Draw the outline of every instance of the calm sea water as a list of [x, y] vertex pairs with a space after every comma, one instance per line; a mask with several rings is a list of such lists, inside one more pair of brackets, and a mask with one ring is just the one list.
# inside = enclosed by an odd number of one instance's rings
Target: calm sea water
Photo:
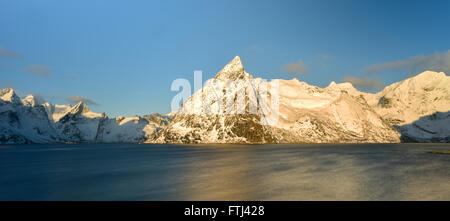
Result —
[[53, 145], [0, 145], [0, 200], [450, 200], [450, 155], [430, 154], [426, 151], [450, 151], [450, 144], [391, 144], [263, 145], [212, 145], [205, 146], [114, 144], [76, 144], [70, 145], [57, 144]]

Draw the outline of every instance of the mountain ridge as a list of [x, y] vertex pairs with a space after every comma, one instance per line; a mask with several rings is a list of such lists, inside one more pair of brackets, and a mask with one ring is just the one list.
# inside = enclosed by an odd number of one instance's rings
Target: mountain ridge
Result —
[[[94, 113], [85, 103], [80, 102], [73, 106], [52, 104], [32, 95], [27, 95], [23, 100], [10, 88], [0, 90], [0, 143], [52, 143], [59, 142], [118, 143], [124, 142], [137, 143], [143, 142], [150, 143], [362, 143], [423, 142], [450, 142], [450, 77], [442, 72], [427, 71], [399, 82], [389, 85], [376, 94], [358, 91], [351, 83], [337, 83], [333, 81], [325, 88], [310, 85], [295, 78], [290, 80], [276, 79], [267, 82], [246, 72], [240, 57], [236, 56], [211, 79], [207, 80], [201, 89], [197, 91], [183, 103], [180, 109], [167, 115], [155, 114], [140, 116], [110, 118], [104, 113]], [[272, 124], [264, 124], [277, 112], [277, 121]], [[267, 92], [266, 100], [259, 93], [263, 91]], [[245, 106], [239, 110], [239, 101]], [[272, 88], [278, 88], [275, 94]]]

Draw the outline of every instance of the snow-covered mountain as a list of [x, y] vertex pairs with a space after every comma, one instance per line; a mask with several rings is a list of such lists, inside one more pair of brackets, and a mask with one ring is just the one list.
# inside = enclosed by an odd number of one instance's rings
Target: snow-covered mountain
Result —
[[63, 140], [73, 142], [119, 143], [135, 143], [142, 142], [148, 139], [156, 132], [166, 125], [166, 116], [162, 115], [149, 115], [142, 117], [139, 116], [125, 117], [120, 116], [112, 119], [107, 117], [105, 113], [96, 113], [91, 111], [84, 102], [80, 102], [66, 111], [55, 123], [56, 128]]
[[65, 105], [60, 105], [56, 104], [54, 105], [49, 102], [46, 102], [42, 104], [46, 110], [47, 114], [49, 119], [54, 122], [58, 122], [65, 114], [68, 110], [72, 108], [73, 107], [69, 104]]
[[116, 143], [126, 142], [173, 143], [307, 143], [414, 142], [450, 142], [450, 77], [442, 73], [428, 71], [388, 86], [383, 90], [375, 94], [360, 92], [349, 83], [331, 83], [325, 88], [310, 85], [297, 79], [287, 80], [278, 79], [267, 82], [260, 78], [255, 78], [246, 72], [239, 57], [235, 58], [182, 104], [181, 109], [166, 115], [154, 114], [139, 116], [110, 118], [104, 113], [94, 113], [82, 102], [75, 105], [55, 105], [44, 101], [39, 96], [29, 95], [21, 100], [12, 89], [0, 89], [0, 143], [42, 143], [65, 142]]
[[433, 141], [434, 142], [450, 142], [450, 76], [446, 76], [446, 74], [442, 72], [425, 71], [423, 73], [388, 86], [383, 90], [376, 94], [365, 94], [366, 99], [376, 112], [399, 130], [404, 141], [425, 142]]
[[[217, 74], [214, 78], [207, 81], [202, 89], [197, 91], [184, 103], [179, 111], [174, 116], [171, 122], [151, 139], [147, 142], [166, 143], [266, 143], [275, 141], [271, 133], [268, 133], [261, 124], [261, 120], [264, 116], [260, 113], [252, 114], [248, 108], [250, 103], [254, 103], [255, 97], [248, 93], [258, 90], [258, 86], [263, 81], [260, 79], [255, 79], [245, 71], [239, 57], [236, 57]], [[238, 95], [242, 95], [241, 98], [247, 109], [243, 110], [241, 114], [224, 114], [225, 110], [221, 110], [223, 103], [215, 97], [224, 91], [216, 89], [221, 87], [227, 90], [223, 95], [223, 100], [233, 99]], [[232, 87], [225, 87], [228, 80], [240, 80]], [[231, 107], [234, 110], [235, 105]], [[229, 109], [229, 106], [224, 109]]]
[[5, 143], [47, 143], [64, 142], [131, 143], [141, 142], [150, 138], [152, 134], [164, 127], [170, 119], [170, 116], [156, 114], [148, 115], [141, 117], [137, 116], [129, 117], [118, 117], [114, 119], [110, 119], [103, 112], [102, 114], [93, 112], [82, 102], [79, 103], [72, 107], [71, 105], [53, 105], [33, 95], [28, 95], [22, 100], [16, 95], [13, 89], [2, 89], [0, 93], [0, 144]]
[[21, 101], [23, 105], [33, 107], [44, 104], [44, 102], [41, 98], [31, 94], [29, 95], [28, 95], [23, 99]]
[[312, 86], [294, 79], [289, 81], [283, 80], [279, 80], [280, 96], [280, 105], [279, 109], [280, 117], [278, 123], [274, 126], [279, 133], [283, 134], [280, 138], [280, 142], [284, 142], [287, 137], [289, 142], [306, 142], [310, 143], [323, 142], [331, 143], [352, 142], [398, 142], [399, 135], [397, 131], [376, 113], [367, 103], [362, 95], [357, 95], [356, 90], [350, 83], [336, 84], [332, 82], [327, 88], [321, 88]]
[[15, 105], [21, 104], [21, 100], [20, 99], [17, 95], [14, 90], [10, 88], [5, 88], [7, 89], [1, 89], [0, 92], [0, 100], [5, 101], [3, 102], [8, 102]]
[[82, 102], [80, 102], [74, 106], [67, 111], [55, 124], [55, 126], [59, 133], [63, 138], [65, 140], [75, 142], [95, 142], [99, 128], [100, 123], [108, 118], [106, 115], [93, 112]]
[[52, 122], [48, 119], [46, 111], [44, 107], [40, 105], [36, 105], [31, 97], [27, 97], [23, 103], [13, 90], [9, 88], [0, 90], [0, 143], [43, 143], [60, 142], [59, 136], [53, 126]]
[[[354, 96], [357, 92], [349, 83], [339, 84], [332, 83], [327, 89], [309, 85], [296, 79], [290, 80], [276, 80], [266, 83], [260, 78], [255, 79], [245, 71], [240, 58], [236, 57], [219, 72], [214, 78], [207, 81], [201, 90], [196, 91], [182, 106], [167, 127], [155, 134], [155, 137], [147, 142], [166, 143], [290, 143], [353, 142], [399, 142], [399, 133], [376, 113], [367, 103], [362, 95]], [[223, 97], [223, 101], [242, 99], [245, 103], [245, 110], [242, 114], [225, 112], [228, 107], [214, 97]], [[261, 101], [262, 97], [253, 95], [265, 87], [269, 92], [271, 87], [278, 87], [279, 100], [273, 103]], [[278, 113], [279, 117], [276, 123], [267, 125], [261, 124], [274, 112]], [[258, 111], [253, 113], [249, 111], [252, 105], [257, 107]], [[267, 100], [272, 101], [272, 93], [267, 93]], [[229, 87], [229, 80], [239, 82]], [[221, 106], [225, 106], [224, 110], [218, 110]], [[278, 111], [274, 109], [277, 105]]]

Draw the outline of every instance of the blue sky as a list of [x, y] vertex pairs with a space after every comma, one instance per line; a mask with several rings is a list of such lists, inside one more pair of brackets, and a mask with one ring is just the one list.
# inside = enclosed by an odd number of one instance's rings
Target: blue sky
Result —
[[17, 1], [0, 1], [0, 87], [13, 87], [22, 95], [32, 93], [39, 94], [52, 103], [65, 104], [79, 96], [87, 99], [91, 109], [97, 112], [105, 112], [111, 116], [170, 112], [170, 101], [177, 92], [170, 91], [171, 82], [178, 78], [188, 78], [192, 83], [194, 70], [203, 70], [203, 80], [210, 78], [235, 56], [240, 56], [247, 71], [256, 77], [290, 79], [295, 77], [310, 84], [325, 87], [332, 81], [341, 82], [345, 80], [351, 81], [364, 91], [377, 91], [382, 84], [388, 84], [404, 79], [425, 69], [450, 72], [450, 1], [402, 1], [398, 0], [350, 1], [346, 0], [314, 1], [91, 1]]

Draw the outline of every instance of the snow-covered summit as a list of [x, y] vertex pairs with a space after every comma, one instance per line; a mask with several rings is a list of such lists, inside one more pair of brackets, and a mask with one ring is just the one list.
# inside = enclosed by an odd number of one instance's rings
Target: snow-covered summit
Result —
[[0, 96], [1, 100], [0, 105], [0, 143], [47, 143], [58, 142], [59, 140], [58, 136], [53, 126], [52, 122], [49, 121], [44, 107], [40, 105], [32, 106], [24, 105], [15, 93], [13, 89], [8, 88], [0, 90]]
[[41, 97], [31, 94], [30, 94], [25, 97], [25, 98], [21, 100], [22, 102], [25, 106], [29, 106], [33, 107], [39, 105], [43, 105], [45, 103], [43, 99]]
[[336, 90], [336, 89], [341, 90], [346, 90], [350, 92], [351, 91], [357, 91], [351, 83], [347, 82], [339, 83], [334, 82], [336, 81], [332, 81], [327, 87], [327, 89]]
[[66, 115], [81, 115], [85, 117], [91, 118], [100, 117], [104, 117], [105, 114], [103, 113], [98, 113], [92, 112], [84, 102], [81, 101], [67, 111], [65, 114]]
[[447, 77], [449, 77], [443, 72], [438, 72], [427, 70], [411, 78], [412, 79], [422, 79], [426, 78], [427, 80], [434, 79], [441, 79]]
[[69, 104], [65, 105], [60, 105], [56, 104], [54, 105], [49, 102], [45, 102], [43, 105], [47, 113], [49, 119], [55, 122], [59, 121], [65, 114], [66, 112], [72, 108], [73, 107]]
[[21, 102], [20, 98], [19, 97], [12, 88], [7, 88], [5, 89], [0, 89], [0, 99], [4, 101], [9, 102], [13, 104], [20, 104]]
[[450, 77], [442, 72], [426, 71], [413, 77], [391, 84], [377, 94], [366, 94], [365, 96], [370, 106], [381, 116], [397, 128], [402, 134], [402, 139], [406, 141], [418, 141], [422, 142], [429, 141], [446, 141], [450, 140], [450, 128], [447, 123], [450, 122]]
[[374, 106], [378, 113], [387, 119], [396, 122], [400, 125], [411, 123], [417, 120], [422, 116], [429, 115], [438, 112], [445, 112], [450, 110], [450, 76], [446, 76], [446, 74], [442, 72], [425, 71], [425, 72], [399, 82], [391, 84], [380, 92], [367, 98], [368, 102], [371, 106]]
[[214, 78], [220, 80], [224, 81], [229, 80], [248, 79], [252, 77], [247, 73], [246, 73], [243, 65], [239, 56], [237, 56], [230, 62], [220, 71], [218, 73]]

